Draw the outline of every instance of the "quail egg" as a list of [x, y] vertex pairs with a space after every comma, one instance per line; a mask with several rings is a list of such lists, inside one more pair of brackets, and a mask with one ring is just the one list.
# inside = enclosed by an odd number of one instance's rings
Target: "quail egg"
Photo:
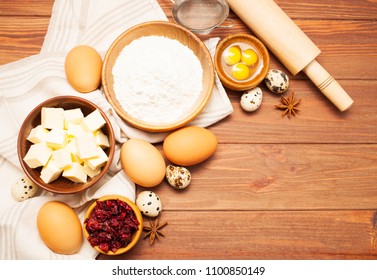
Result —
[[190, 172], [187, 168], [178, 166], [168, 165], [166, 169], [166, 178], [169, 184], [176, 189], [183, 189], [187, 187], [190, 184], [191, 180], [191, 176]]
[[14, 198], [18, 201], [23, 201], [32, 197], [35, 196], [39, 189], [39, 187], [35, 184], [27, 177], [23, 177], [14, 182], [14, 183], [11, 188], [11, 191]]
[[258, 109], [262, 103], [263, 95], [261, 88], [257, 87], [252, 89], [245, 92], [241, 97], [240, 104], [243, 110], [244, 110], [248, 112], [252, 112]]
[[274, 69], [270, 69], [272, 70], [269, 70], [264, 80], [266, 85], [273, 93], [280, 94], [284, 93], [288, 88], [289, 86], [289, 79], [288, 75], [280, 70]]
[[151, 191], [143, 191], [137, 196], [136, 203], [142, 214], [149, 217], [157, 217], [162, 210], [162, 204], [160, 199], [158, 195], [155, 193]]

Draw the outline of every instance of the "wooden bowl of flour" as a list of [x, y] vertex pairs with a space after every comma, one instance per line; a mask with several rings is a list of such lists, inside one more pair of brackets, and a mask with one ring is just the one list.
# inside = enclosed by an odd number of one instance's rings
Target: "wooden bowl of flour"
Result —
[[202, 41], [193, 33], [187, 29], [174, 23], [162, 21], [151, 21], [134, 26], [123, 33], [114, 41], [105, 55], [102, 72], [102, 83], [105, 96], [120, 117], [128, 123], [137, 128], [151, 132], [164, 132], [174, 130], [187, 124], [200, 114], [211, 96], [214, 83], [214, 68], [210, 53]]

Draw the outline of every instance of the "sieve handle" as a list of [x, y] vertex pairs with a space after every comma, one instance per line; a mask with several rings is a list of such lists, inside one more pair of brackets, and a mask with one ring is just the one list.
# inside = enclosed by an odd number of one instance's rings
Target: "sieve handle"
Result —
[[[224, 20], [225, 21], [216, 27], [218, 28], [229, 28], [233, 27], [235, 23], [234, 20], [228, 18]], [[172, 1], [174, 0], [170, 0]], [[226, 23], [227, 22], [229, 23]]]

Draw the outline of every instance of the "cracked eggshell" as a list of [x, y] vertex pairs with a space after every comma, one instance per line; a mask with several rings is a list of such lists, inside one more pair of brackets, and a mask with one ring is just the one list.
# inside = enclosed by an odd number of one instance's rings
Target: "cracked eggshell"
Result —
[[190, 184], [191, 180], [191, 176], [190, 172], [187, 168], [178, 166], [168, 165], [166, 169], [166, 178], [169, 184], [176, 189], [184, 189]]
[[162, 210], [162, 204], [160, 199], [158, 195], [155, 193], [151, 191], [144, 191], [138, 194], [136, 201], [136, 204], [140, 210], [143, 215], [150, 217], [157, 217]]
[[40, 188], [35, 184], [27, 177], [23, 177], [14, 182], [14, 183], [11, 188], [11, 191], [13, 196], [16, 200], [21, 202], [22, 201], [26, 200], [36, 195]]
[[252, 112], [258, 109], [260, 106], [262, 102], [263, 98], [263, 93], [261, 89], [262, 88], [257, 87], [255, 88], [245, 92], [241, 97], [240, 104], [243, 110], [247, 111], [248, 112]]
[[270, 69], [272, 70], [269, 70], [264, 80], [266, 85], [270, 91], [274, 92], [272, 93], [281, 94], [288, 90], [289, 84], [289, 79], [288, 75], [280, 70], [274, 69]]

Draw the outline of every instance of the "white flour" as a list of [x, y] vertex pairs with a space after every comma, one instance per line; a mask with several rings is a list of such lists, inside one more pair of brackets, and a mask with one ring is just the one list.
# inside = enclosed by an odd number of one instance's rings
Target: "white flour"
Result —
[[160, 36], [146, 36], [133, 41], [122, 50], [116, 61], [112, 71], [114, 79], [114, 90], [117, 99], [127, 113], [137, 119], [154, 124], [164, 124], [171, 123], [178, 120], [188, 112], [201, 92], [203, 70], [199, 60], [192, 50], [175, 40]]

